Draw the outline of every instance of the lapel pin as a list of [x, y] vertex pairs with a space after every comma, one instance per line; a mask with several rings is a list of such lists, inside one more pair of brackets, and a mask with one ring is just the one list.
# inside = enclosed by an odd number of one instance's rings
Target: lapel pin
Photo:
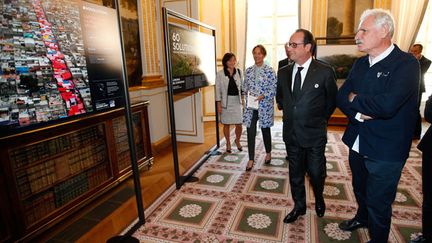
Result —
[[377, 78], [379, 78], [382, 74], [382, 72], [378, 72], [377, 74]]
[[315, 83], [314, 88], [318, 88], [319, 86], [319, 84], [316, 84]]

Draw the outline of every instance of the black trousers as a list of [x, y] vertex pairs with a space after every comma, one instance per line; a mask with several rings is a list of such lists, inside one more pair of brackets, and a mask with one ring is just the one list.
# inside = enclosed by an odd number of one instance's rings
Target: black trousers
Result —
[[306, 209], [306, 197], [304, 181], [306, 172], [308, 173], [313, 189], [316, 202], [317, 201], [324, 201], [323, 192], [326, 174], [325, 144], [318, 146], [305, 148], [299, 145], [296, 138], [295, 131], [292, 138], [287, 142], [285, 142], [289, 164], [289, 177], [292, 196], [295, 204], [295, 209], [302, 211]]
[[397, 188], [405, 161], [384, 161], [365, 157], [350, 149], [349, 156], [349, 162], [352, 173], [352, 183], [356, 200], [358, 204], [358, 209], [355, 218], [360, 222], [367, 225], [371, 239], [370, 243], [384, 243], [388, 242], [388, 237], [390, 230], [392, 211], [392, 204], [395, 200]]
[[[258, 111], [254, 109], [253, 113], [250, 127], [247, 128], [247, 136], [248, 148], [249, 160], [254, 160], [255, 154], [255, 142], [257, 125], [258, 117]], [[270, 153], [271, 151], [271, 132], [270, 128], [261, 128], [262, 135], [266, 153]]]
[[417, 116], [416, 121], [417, 119], [416, 124], [414, 135], [414, 137], [419, 138], [420, 138], [421, 134], [422, 126], [421, 127], [422, 119], [420, 111], [420, 108], [422, 96], [422, 93], [419, 93], [418, 111], [418, 112]]
[[423, 235], [426, 239], [426, 242], [432, 242], [432, 151], [428, 150], [423, 152], [422, 157], [422, 185], [423, 195], [422, 218], [422, 227]]

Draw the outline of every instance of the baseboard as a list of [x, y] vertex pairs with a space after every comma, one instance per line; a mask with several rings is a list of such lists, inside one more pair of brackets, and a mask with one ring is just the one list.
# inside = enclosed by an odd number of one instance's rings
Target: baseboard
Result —
[[159, 153], [169, 146], [171, 145], [171, 136], [167, 136], [159, 140], [158, 141], [151, 144], [152, 153], [154, 154], [158, 154]]

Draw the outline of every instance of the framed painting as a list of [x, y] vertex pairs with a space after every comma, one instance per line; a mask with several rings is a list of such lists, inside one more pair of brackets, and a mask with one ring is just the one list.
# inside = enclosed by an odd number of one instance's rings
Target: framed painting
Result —
[[316, 59], [322, 62], [326, 63], [330, 65], [334, 68], [338, 82], [339, 87], [347, 77], [354, 63], [357, 59], [366, 54], [359, 52], [356, 45], [317, 45], [316, 55]]
[[[332, 66], [335, 72], [337, 80], [337, 85], [339, 89], [347, 77], [354, 63], [357, 59], [365, 54], [358, 51], [357, 46], [355, 45], [342, 45], [317, 45], [316, 54], [316, 59], [320, 61], [328, 64]], [[347, 124], [347, 119], [345, 115], [337, 108], [329, 120], [329, 124], [334, 125], [343, 125]]]
[[[319, 11], [321, 15], [315, 15], [318, 16], [323, 16], [320, 24], [322, 29], [326, 33], [320, 32], [318, 36], [325, 37], [322, 41], [326, 44], [347, 45], [354, 44], [354, 38], [359, 22], [360, 17], [364, 10], [371, 8], [373, 8], [374, 0], [364, 0], [360, 1], [350, 0], [327, 0], [321, 2], [326, 2], [327, 8], [317, 8], [316, 11]], [[321, 12], [325, 11], [325, 13]]]
[[126, 64], [126, 70], [128, 81], [130, 87], [135, 86], [140, 86], [143, 72], [142, 67], [141, 51], [140, 36], [139, 32], [140, 28], [139, 26], [138, 5], [137, 0], [119, 0], [121, 18], [123, 41]]
[[[127, 79], [129, 87], [140, 86], [143, 73], [142, 65], [141, 48], [139, 30], [140, 32], [139, 21], [138, 8], [138, 4], [137, 0], [118, 0], [120, 10], [124, 51], [126, 63], [126, 71]], [[115, 0], [86, 0], [86, 1], [106, 7], [115, 8], [116, 5]]]

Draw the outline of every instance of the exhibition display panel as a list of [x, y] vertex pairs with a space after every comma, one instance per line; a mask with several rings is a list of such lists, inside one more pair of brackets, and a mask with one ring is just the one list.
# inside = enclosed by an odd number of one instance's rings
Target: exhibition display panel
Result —
[[[124, 109], [120, 108], [100, 114], [96, 117], [90, 117], [46, 128], [26, 134], [15, 136], [0, 140], [1, 170], [7, 180], [0, 183], [6, 185], [1, 187], [1, 195], [7, 195], [1, 199], [1, 211], [10, 211], [8, 216], [3, 215], [3, 219], [10, 230], [7, 235], [14, 240], [33, 236], [60, 222], [67, 216], [84, 206], [126, 178], [131, 174], [130, 157], [124, 115]], [[147, 107], [149, 103], [140, 103], [132, 107], [132, 111], [136, 154], [140, 167], [151, 166], [153, 162], [150, 142]]]
[[37, 237], [66, 222], [69, 216], [108, 191], [133, 173], [139, 221], [142, 225], [144, 217], [139, 180], [139, 167], [152, 164], [147, 108], [148, 102], [130, 105], [119, 17], [118, 1], [50, 0], [8, 0], [0, 2], [0, 155], [0, 241], [37, 241]]
[[121, 48], [116, 11], [115, 9], [77, 0], [11, 0], [0, 3], [0, 47], [1, 51], [0, 86], [0, 135], [11, 134], [95, 113], [124, 106]]

